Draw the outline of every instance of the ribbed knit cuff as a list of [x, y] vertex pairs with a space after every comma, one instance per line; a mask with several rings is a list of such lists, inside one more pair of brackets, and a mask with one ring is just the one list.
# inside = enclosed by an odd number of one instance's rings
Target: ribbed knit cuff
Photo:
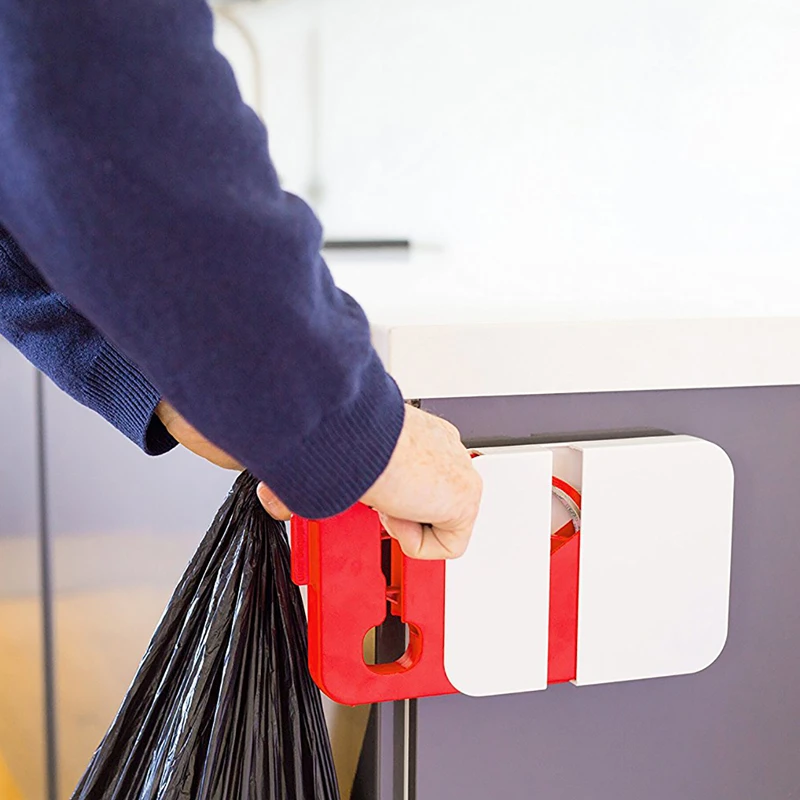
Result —
[[363, 374], [360, 393], [351, 404], [324, 418], [314, 431], [291, 453], [282, 455], [279, 463], [274, 466], [269, 476], [261, 476], [282, 501], [294, 512], [308, 518], [317, 519], [333, 516], [347, 509], [361, 498], [383, 472], [397, 443], [404, 422], [405, 406], [400, 391], [375, 354], [373, 360]]
[[105, 343], [98, 353], [86, 378], [84, 386], [84, 403], [96, 411], [136, 444], [149, 455], [160, 455], [174, 448], [178, 443], [169, 433], [155, 414], [155, 409], [162, 396], [133, 364], [109, 344]]

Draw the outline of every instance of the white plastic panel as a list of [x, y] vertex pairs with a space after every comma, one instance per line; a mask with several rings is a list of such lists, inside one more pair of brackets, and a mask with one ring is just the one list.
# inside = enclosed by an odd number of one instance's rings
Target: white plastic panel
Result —
[[552, 453], [539, 447], [485, 449], [475, 463], [484, 483], [482, 504], [469, 549], [462, 558], [447, 563], [445, 599], [445, 633], [444, 658], [446, 674], [456, 689], [467, 695], [482, 696], [530, 691], [547, 688], [547, 669]]
[[688, 436], [661, 437], [572, 444], [583, 452], [583, 496], [579, 604], [577, 684], [582, 685], [691, 673], [704, 669], [718, 657], [727, 639], [733, 498], [733, 469], [727, 454], [715, 444]]

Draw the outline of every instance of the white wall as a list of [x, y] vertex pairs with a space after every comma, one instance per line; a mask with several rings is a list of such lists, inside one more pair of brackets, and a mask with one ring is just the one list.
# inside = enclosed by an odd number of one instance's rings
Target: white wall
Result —
[[732, 270], [783, 269], [796, 263], [800, 244], [800, 103], [800, 6], [791, 0], [533, 0], [410, 0], [376, 3], [372, 0], [270, 0], [238, 9], [253, 26], [265, 59], [268, 119], [277, 163], [289, 187], [307, 196], [310, 154], [309, 128], [310, 30], [318, 26], [321, 92], [320, 111], [322, 194], [315, 205], [330, 235], [406, 235], [485, 259], [492, 269], [544, 272], [544, 267], [583, 272], [604, 269], [614, 281], [644, 269], [666, 278], [678, 270], [705, 269], [729, 276]]
[[[314, 164], [311, 123], [316, 105], [312, 77], [317, 73], [314, 60], [317, 49], [314, 38], [317, 15], [316, 0], [264, 0], [222, 6], [217, 10], [215, 36], [217, 47], [227, 57], [235, 71], [244, 99], [265, 118], [269, 129], [270, 149], [285, 187], [308, 198]], [[262, 83], [261, 98], [257, 97], [254, 70], [259, 67]], [[252, 48], [238, 26], [243, 26], [256, 48], [257, 63], [254, 64]]]

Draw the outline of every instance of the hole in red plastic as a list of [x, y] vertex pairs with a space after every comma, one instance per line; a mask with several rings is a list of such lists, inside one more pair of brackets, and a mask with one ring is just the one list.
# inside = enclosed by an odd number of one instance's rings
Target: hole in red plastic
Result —
[[386, 615], [383, 623], [373, 628], [365, 634], [362, 651], [365, 664], [372, 670], [381, 674], [403, 671], [410, 668], [416, 661], [415, 653], [420, 649], [413, 646], [419, 635], [415, 628], [404, 623], [400, 617], [400, 590], [393, 579], [399, 576], [396, 560], [400, 557], [398, 548], [384, 531], [381, 546], [381, 565], [386, 585]]
[[393, 617], [380, 626], [375, 627], [368, 631], [363, 640], [363, 652], [364, 662], [369, 666], [385, 665], [399, 662], [405, 657], [409, 650], [410, 634], [409, 625], [402, 623], [397, 617]]

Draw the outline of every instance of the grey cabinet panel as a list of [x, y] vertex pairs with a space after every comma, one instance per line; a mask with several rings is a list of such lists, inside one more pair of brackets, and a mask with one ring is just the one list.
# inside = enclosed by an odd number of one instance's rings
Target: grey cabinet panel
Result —
[[418, 800], [481, 800], [493, 796], [514, 800], [719, 800], [747, 800], [797, 797], [800, 790], [800, 691], [796, 678], [800, 668], [800, 540], [795, 529], [800, 510], [797, 486], [800, 470], [800, 388], [776, 388], [436, 401], [427, 405], [456, 422], [467, 437], [652, 427], [700, 436], [724, 446], [737, 469], [730, 634], [726, 648], [717, 663], [698, 675], [596, 687], [555, 686], [542, 693], [487, 699], [456, 697], [421, 700], [418, 709]]
[[0, 538], [8, 538], [37, 531], [35, 422], [34, 399], [34, 368], [4, 341], [0, 339], [0, 444], [3, 456], [0, 460], [0, 499], [2, 503], [0, 517]]
[[45, 800], [44, 692], [42, 638], [42, 615], [39, 579], [38, 518], [34, 370], [6, 341], [0, 340], [0, 507], [0, 795], [5, 800]]

